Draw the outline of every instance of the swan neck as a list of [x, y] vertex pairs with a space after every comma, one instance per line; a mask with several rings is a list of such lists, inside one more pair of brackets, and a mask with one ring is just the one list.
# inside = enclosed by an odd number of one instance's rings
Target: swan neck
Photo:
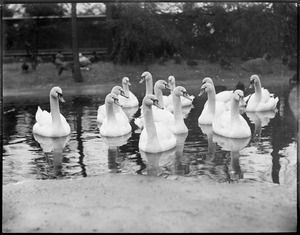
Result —
[[171, 91], [170, 89], [171, 94], [172, 92], [175, 88], [175, 81], [169, 84]]
[[231, 105], [231, 117], [232, 121], [240, 119], [239, 118], [239, 101], [234, 99], [232, 96]]
[[50, 110], [52, 119], [52, 123], [55, 124], [61, 123], [60, 114], [59, 101], [58, 99], [53, 97], [50, 94]]
[[261, 97], [262, 92], [261, 89], [261, 83], [259, 79], [255, 84], [254, 86], [255, 90], [255, 95]]
[[123, 82], [123, 87], [125, 95], [128, 97], [129, 97], [129, 85], [128, 84], [124, 84]]
[[152, 108], [151, 106], [143, 105], [143, 113], [145, 121], [144, 120], [145, 125], [144, 123], [147, 132], [148, 138], [152, 139], [154, 138], [158, 138], [157, 136], [156, 127], [154, 122], [154, 118]]
[[153, 80], [152, 79], [148, 79], [144, 82], [146, 82], [146, 95], [151, 94], [153, 94]]
[[208, 108], [211, 112], [215, 113], [215, 109], [216, 95], [214, 88], [212, 91], [208, 92], [208, 102], [207, 100], [208, 104]]
[[108, 122], [115, 122], [116, 120], [116, 118], [113, 105], [115, 104], [109, 103], [105, 103], [106, 111], [106, 115]]
[[172, 94], [173, 98], [173, 108], [175, 123], [175, 125], [180, 122], [183, 122], [182, 108], [181, 101], [181, 97], [174, 94], [174, 93]]
[[163, 107], [164, 107], [163, 94], [161, 89], [155, 87], [154, 89], [154, 93], [156, 97], [158, 100], [159, 104]]

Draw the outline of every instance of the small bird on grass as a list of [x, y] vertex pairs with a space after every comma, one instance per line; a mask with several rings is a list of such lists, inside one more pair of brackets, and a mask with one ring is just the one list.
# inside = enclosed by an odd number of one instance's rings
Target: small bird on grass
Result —
[[23, 62], [21, 67], [22, 69], [22, 73], [26, 73], [24, 72], [28, 73], [29, 69], [29, 66], [26, 62], [26, 60], [22, 60], [22, 62]]
[[232, 64], [224, 59], [225, 58], [221, 58], [220, 61], [220, 63], [219, 63], [222, 68], [225, 69], [231, 69], [232, 68]]

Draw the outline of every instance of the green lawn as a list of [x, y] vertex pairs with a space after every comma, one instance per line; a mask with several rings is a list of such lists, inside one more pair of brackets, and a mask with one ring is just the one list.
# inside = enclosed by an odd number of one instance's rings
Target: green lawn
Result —
[[[152, 73], [154, 81], [161, 79], [167, 79], [169, 75], [174, 75], [178, 85], [192, 84], [194, 82], [200, 85], [203, 78], [209, 76], [214, 80], [216, 85], [225, 85], [228, 87], [232, 87], [240, 80], [247, 83], [250, 77], [253, 73], [242, 70], [240, 67], [243, 61], [237, 60], [233, 61], [233, 68], [229, 70], [222, 69], [218, 63], [210, 63], [204, 60], [197, 60], [198, 65], [192, 67], [187, 65], [185, 60], [180, 64], [176, 64], [171, 60], [162, 65], [156, 63], [145, 65], [115, 65], [109, 62], [99, 62], [92, 64], [92, 69], [88, 71], [82, 71], [83, 83], [77, 83], [73, 80], [71, 71], [65, 71], [59, 76], [55, 67], [52, 63], [41, 63], [36, 71], [30, 69], [28, 73], [22, 73], [21, 68], [21, 63], [11, 63], [3, 64], [3, 88], [4, 90], [49, 89], [55, 85], [72, 88], [73, 87], [90, 86], [106, 84], [112, 83], [121, 85], [121, 79], [125, 76], [129, 77], [132, 82], [138, 82], [142, 73], [147, 70]], [[280, 59], [272, 59], [270, 62], [274, 72], [272, 74], [260, 75], [263, 87], [277, 83], [287, 83], [289, 79], [295, 72], [282, 65]]]

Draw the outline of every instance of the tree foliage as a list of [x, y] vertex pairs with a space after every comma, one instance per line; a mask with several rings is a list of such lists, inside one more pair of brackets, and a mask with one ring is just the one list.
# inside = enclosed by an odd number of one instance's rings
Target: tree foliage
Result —
[[297, 9], [295, 4], [291, 3], [264, 3], [256, 4], [246, 3], [206, 3], [202, 7], [198, 7], [193, 3], [188, 2], [182, 5], [182, 13], [172, 14], [158, 14], [153, 3], [144, 4], [142, 8], [140, 4], [116, 4], [114, 19], [109, 25], [113, 27], [114, 37], [114, 50], [112, 54], [112, 58], [116, 63], [140, 62], [152, 56], [158, 58], [165, 51], [171, 54], [177, 51], [186, 58], [204, 58], [213, 53], [218, 53], [229, 56], [240, 56], [245, 53], [249, 57], [261, 57], [265, 52], [269, 52], [275, 56], [285, 53], [289, 53], [296, 50], [297, 34]]

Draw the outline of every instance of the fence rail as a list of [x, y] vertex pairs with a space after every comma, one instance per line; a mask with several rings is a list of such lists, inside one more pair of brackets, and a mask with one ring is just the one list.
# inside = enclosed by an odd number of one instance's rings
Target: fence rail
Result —
[[[72, 55], [72, 49], [63, 49], [65, 50], [59, 49], [42, 49], [38, 50], [38, 56], [47, 56], [55, 54], [59, 51], [63, 51], [61, 52], [65, 55]], [[103, 48], [79, 48], [79, 52], [83, 54], [84, 55], [91, 55], [94, 51], [98, 54], [107, 54], [108, 52], [107, 48]], [[21, 56], [25, 56], [27, 55], [27, 51], [25, 50], [8, 50], [3, 52], [3, 56], [6, 57]]]

